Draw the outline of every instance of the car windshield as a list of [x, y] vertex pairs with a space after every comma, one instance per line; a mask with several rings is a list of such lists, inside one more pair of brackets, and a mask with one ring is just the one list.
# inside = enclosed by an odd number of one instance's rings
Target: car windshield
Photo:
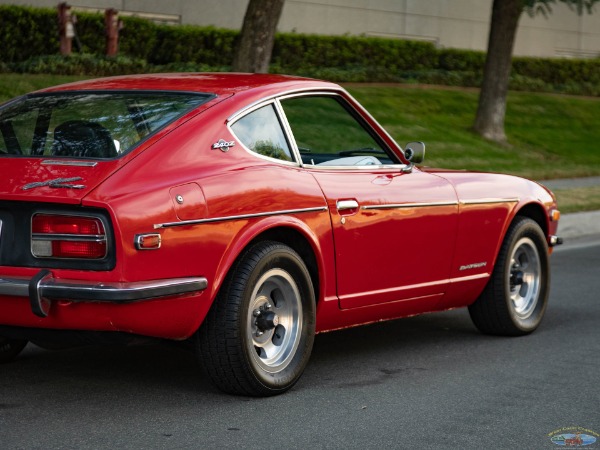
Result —
[[144, 139], [191, 110], [214, 98], [213, 94], [145, 91], [100, 91], [86, 92], [81, 91], [27, 95], [0, 108], [0, 156], [26, 156], [84, 158], [113, 158], [123, 155]]

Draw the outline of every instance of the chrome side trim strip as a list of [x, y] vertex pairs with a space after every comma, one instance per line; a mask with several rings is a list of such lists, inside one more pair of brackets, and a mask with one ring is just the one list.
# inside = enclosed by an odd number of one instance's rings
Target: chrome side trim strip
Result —
[[465, 200], [461, 200], [460, 203], [462, 205], [471, 205], [483, 204], [506, 203], [517, 203], [521, 200], [518, 198], [486, 198], [488, 199]]
[[488, 272], [483, 272], [483, 273], [472, 275], [461, 277], [452, 278], [448, 281], [452, 284], [452, 283], [456, 283], [470, 281], [474, 281], [480, 279], [488, 278], [491, 274]]
[[[489, 278], [490, 274], [491, 273], [486, 272], [478, 274], [462, 277], [458, 277], [445, 279], [429, 282], [389, 288], [372, 291], [361, 292], [344, 296], [342, 300], [349, 300], [368, 295], [375, 295], [399, 293], [414, 289], [431, 287], [442, 286], [448, 284], [458, 283], [462, 282], [473, 281], [481, 279]], [[444, 290], [437, 293], [424, 295], [424, 297], [428, 297], [443, 294]]]
[[471, 200], [461, 201], [438, 202], [420, 203], [388, 204], [361, 206], [363, 210], [391, 209], [398, 209], [415, 208], [430, 207], [443, 206], [466, 205], [493, 204], [508, 203], [517, 203], [521, 200], [518, 198], [509, 198], [505, 199], [497, 198], [489, 198], [485, 199]]
[[91, 167], [95, 167], [99, 162], [93, 161], [78, 161], [68, 160], [64, 161], [60, 160], [43, 160], [40, 165], [53, 165], [72, 166]]
[[23, 277], [0, 278], [0, 295], [24, 297], [30, 297], [30, 286], [33, 281], [38, 298], [63, 299], [74, 301], [109, 302], [131, 302], [187, 293], [199, 292], [207, 288], [208, 284], [207, 279], [203, 277], [175, 278], [171, 279], [134, 282], [109, 282], [105, 283], [94, 281], [89, 282], [77, 280], [58, 280], [51, 278], [48, 271], [38, 281], [37, 276], [31, 278]]
[[189, 220], [185, 221], [164, 223], [154, 225], [154, 229], [159, 229], [163, 228], [202, 224], [226, 221], [244, 220], [248, 219], [257, 218], [280, 215], [287, 215], [314, 212], [328, 211], [328, 206], [322, 206], [320, 207], [274, 211], [260, 213], [241, 215], [217, 217], [213, 218]]
[[447, 202], [440, 202], [418, 203], [389, 204], [376, 205], [372, 205], [362, 206], [361, 210], [362, 209], [367, 210], [379, 210], [396, 209], [419, 208], [425, 207], [448, 206], [457, 206], [459, 202], [455, 201], [449, 201]]

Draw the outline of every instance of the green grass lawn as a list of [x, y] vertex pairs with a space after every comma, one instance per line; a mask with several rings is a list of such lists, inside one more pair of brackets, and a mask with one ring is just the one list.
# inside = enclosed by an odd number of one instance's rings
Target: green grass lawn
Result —
[[37, 75], [5, 73], [0, 73], [0, 103], [12, 98], [29, 92], [47, 87], [80, 80], [86, 77], [53, 75]]
[[600, 210], [600, 186], [592, 187], [554, 190], [554, 194], [556, 195], [559, 207], [562, 213], [566, 213], [586, 211]]
[[[471, 89], [454, 89], [424, 86], [347, 85], [348, 89], [390, 133], [401, 145], [414, 140], [424, 141], [428, 147], [425, 165], [450, 168], [510, 173], [538, 180], [600, 175], [600, 98], [593, 98], [533, 93], [513, 92], [509, 94], [506, 119], [506, 131], [509, 141], [507, 145], [500, 145], [484, 140], [471, 131], [477, 105], [478, 91]], [[10, 74], [0, 74], [0, 102], [30, 91], [57, 84], [81, 79], [84, 77]], [[582, 188], [575, 190], [565, 190], [558, 193], [561, 204], [570, 211], [600, 208], [600, 195], [595, 188]]]
[[506, 121], [506, 131], [509, 141], [508, 145], [499, 145], [482, 139], [471, 130], [477, 106], [478, 92], [473, 90], [447, 89], [431, 87], [358, 87], [354, 84], [347, 89], [367, 108], [401, 145], [409, 141], [417, 140], [424, 141], [427, 146], [425, 165], [459, 169], [505, 172], [538, 180], [600, 175], [600, 99], [532, 93], [513, 92], [509, 94]]

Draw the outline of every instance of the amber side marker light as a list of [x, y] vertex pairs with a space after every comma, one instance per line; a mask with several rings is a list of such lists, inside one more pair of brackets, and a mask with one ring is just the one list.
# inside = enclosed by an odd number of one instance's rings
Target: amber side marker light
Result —
[[100, 219], [92, 217], [42, 214], [37, 214], [32, 217], [31, 250], [34, 257], [41, 258], [86, 259], [100, 259], [105, 257], [107, 253], [107, 240], [103, 223]]
[[162, 240], [161, 235], [156, 233], [150, 234], [140, 234], [135, 236], [135, 242], [134, 242], [136, 250], [155, 250], [161, 247]]
[[561, 216], [560, 211], [556, 209], [552, 209], [550, 212], [550, 220], [553, 221], [557, 221], [559, 220]]

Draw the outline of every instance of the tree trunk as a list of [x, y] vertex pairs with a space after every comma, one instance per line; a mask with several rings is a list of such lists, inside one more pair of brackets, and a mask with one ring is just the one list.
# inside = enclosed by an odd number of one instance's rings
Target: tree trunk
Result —
[[280, 18], [283, 7], [284, 0], [250, 0], [246, 11], [238, 45], [235, 51], [232, 70], [238, 72], [267, 73], [273, 47], [276, 28]]
[[524, 6], [524, 0], [493, 0], [492, 14], [487, 53], [478, 108], [474, 126], [475, 131], [485, 138], [499, 142], [505, 142], [504, 120], [506, 111], [506, 100], [512, 59], [512, 55], [518, 22]]

